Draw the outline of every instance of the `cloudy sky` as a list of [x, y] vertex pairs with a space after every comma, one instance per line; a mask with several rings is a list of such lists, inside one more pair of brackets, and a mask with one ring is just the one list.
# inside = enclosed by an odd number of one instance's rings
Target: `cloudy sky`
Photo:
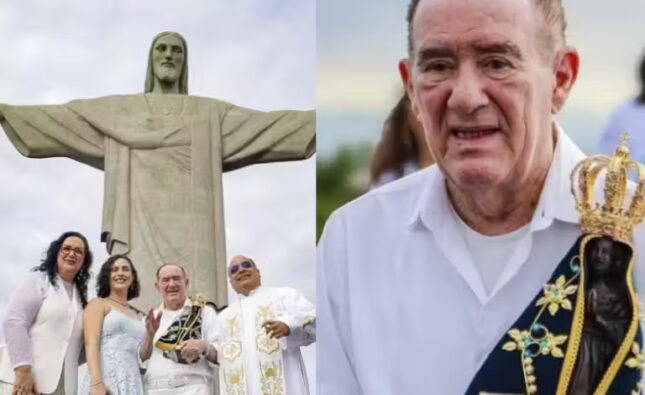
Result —
[[[12, 104], [56, 104], [75, 99], [142, 92], [147, 52], [153, 36], [162, 31], [178, 31], [188, 40], [191, 94], [217, 98], [259, 110], [290, 109], [311, 109], [315, 107], [315, 0], [255, 0], [233, 1], [192, 0], [180, 2], [166, 0], [136, 1], [121, 0], [106, 2], [24, 0], [14, 2], [0, 1], [0, 35], [4, 49], [0, 61], [0, 102]], [[103, 173], [65, 158], [35, 160], [22, 157], [11, 144], [4, 133], [0, 132], [0, 316], [4, 315], [6, 300], [14, 287], [42, 257], [48, 243], [65, 230], [76, 229], [87, 235], [98, 267], [107, 256], [99, 239], [102, 211]], [[244, 254], [255, 258], [262, 270], [264, 285], [289, 286], [300, 289], [310, 300], [315, 301], [315, 158], [302, 162], [253, 166], [224, 176], [227, 255]], [[314, 370], [314, 347], [305, 350], [305, 358], [312, 375]]]
[[[388, 111], [396, 102], [402, 89], [397, 69], [397, 61], [406, 56], [406, 30], [405, 17], [408, 0], [373, 1], [369, 0], [325, 0], [318, 3], [317, 13], [318, 23], [318, 58], [317, 101], [319, 128], [318, 152], [322, 155], [329, 155], [337, 145], [379, 140], [382, 123]], [[569, 24], [568, 41], [579, 50], [581, 58], [581, 71], [571, 96], [559, 119], [568, 132], [588, 153], [596, 148], [599, 135], [612, 108], [635, 92], [636, 64], [645, 46], [645, 1], [625, 0], [563, 0]]]

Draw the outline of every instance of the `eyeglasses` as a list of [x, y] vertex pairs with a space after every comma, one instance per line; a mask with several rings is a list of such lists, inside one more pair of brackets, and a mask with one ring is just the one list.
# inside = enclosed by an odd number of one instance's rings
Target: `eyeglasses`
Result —
[[253, 261], [247, 260], [237, 264], [232, 265], [229, 269], [231, 275], [235, 274], [236, 273], [241, 269], [239, 268], [244, 268], [249, 269], [255, 267], [255, 265]]
[[61, 249], [61, 253], [65, 255], [69, 255], [73, 253], [74, 255], [83, 256], [84, 254], [84, 250], [80, 248], [76, 247], [77, 248], [68, 245], [64, 245]]

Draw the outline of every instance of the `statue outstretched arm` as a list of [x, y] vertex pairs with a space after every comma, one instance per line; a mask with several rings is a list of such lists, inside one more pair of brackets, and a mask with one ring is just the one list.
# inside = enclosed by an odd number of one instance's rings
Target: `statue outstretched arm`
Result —
[[80, 116], [71, 109], [68, 104], [60, 105], [32, 106], [13, 106], [0, 104], [0, 124], [11, 142], [22, 155], [33, 158], [60, 157], [69, 157], [99, 169], [103, 168], [104, 136]]
[[232, 170], [252, 164], [282, 161], [302, 160], [311, 157], [315, 151], [315, 111], [299, 111], [293, 110], [262, 112], [232, 105], [225, 110], [221, 119], [222, 144], [224, 164], [224, 170]]

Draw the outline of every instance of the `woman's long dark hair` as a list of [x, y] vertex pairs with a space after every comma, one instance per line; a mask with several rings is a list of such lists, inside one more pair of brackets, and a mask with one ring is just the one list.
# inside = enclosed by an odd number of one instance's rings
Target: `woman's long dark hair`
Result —
[[128, 301], [132, 299], [137, 298], [140, 294], [140, 285], [137, 272], [131, 260], [126, 255], [113, 255], [107, 259], [101, 268], [96, 281], [97, 296], [103, 298], [109, 297], [110, 291], [110, 277], [113, 264], [119, 259], [124, 259], [129, 263], [133, 277], [132, 283], [128, 289], [127, 298]]
[[93, 257], [86, 238], [81, 233], [73, 231], [64, 232], [59, 238], [51, 242], [47, 250], [45, 258], [41, 262], [41, 264], [33, 269], [35, 271], [45, 272], [51, 284], [57, 287], [58, 261], [58, 255], [64, 241], [70, 237], [77, 237], [83, 241], [85, 249], [85, 254], [83, 263], [81, 268], [74, 279], [74, 283], [77, 288], [81, 299], [81, 303], [83, 308], [87, 305], [87, 284], [90, 276], [89, 272], [92, 262]]
[[410, 102], [408, 96], [404, 93], [402, 97], [392, 110], [384, 123], [381, 139], [378, 144], [372, 157], [370, 173], [371, 183], [373, 184], [377, 183], [383, 173], [387, 171], [394, 171], [398, 177], [403, 175], [406, 162], [412, 159], [417, 163], [417, 158], [418, 146], [412, 130], [411, 122], [409, 113], [410, 109]]

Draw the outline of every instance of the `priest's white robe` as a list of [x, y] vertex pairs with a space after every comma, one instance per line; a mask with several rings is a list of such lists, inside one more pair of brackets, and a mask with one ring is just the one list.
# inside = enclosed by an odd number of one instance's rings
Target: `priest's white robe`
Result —
[[[306, 371], [300, 350], [301, 346], [309, 345], [315, 341], [315, 307], [293, 288], [267, 288], [259, 287], [247, 296], [242, 295], [219, 315], [219, 338], [217, 342], [218, 356], [220, 367], [220, 395], [261, 395], [265, 394], [286, 395], [305, 395], [309, 393]], [[266, 320], [275, 320], [283, 322], [289, 326], [291, 334], [278, 340], [269, 338], [262, 325]]]

